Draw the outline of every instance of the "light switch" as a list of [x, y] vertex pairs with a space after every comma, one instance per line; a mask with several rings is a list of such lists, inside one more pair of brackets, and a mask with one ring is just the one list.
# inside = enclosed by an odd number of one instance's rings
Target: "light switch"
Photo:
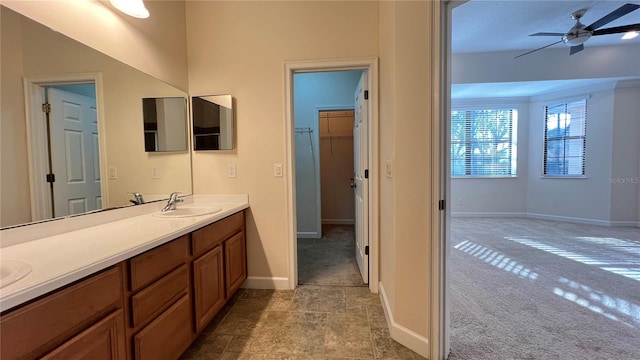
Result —
[[151, 178], [154, 179], [159, 179], [160, 177], [159, 173], [158, 168], [157, 166], [152, 166], [151, 169]]
[[228, 164], [227, 167], [227, 177], [230, 178], [235, 178], [236, 176], [236, 165], [234, 164]]
[[282, 177], [283, 175], [283, 167], [282, 163], [274, 163], [274, 177]]
[[392, 162], [391, 160], [387, 160], [386, 163], [386, 177], [391, 178], [392, 178]]
[[108, 173], [108, 177], [110, 180], [114, 180], [118, 178], [117, 169], [117, 167], [115, 166], [109, 166]]

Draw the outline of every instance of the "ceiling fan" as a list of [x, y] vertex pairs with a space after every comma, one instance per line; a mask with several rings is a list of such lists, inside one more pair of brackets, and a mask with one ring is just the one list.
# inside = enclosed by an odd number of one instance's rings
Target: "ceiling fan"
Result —
[[584, 43], [592, 36], [604, 35], [636, 31], [640, 31], [640, 23], [602, 29], [599, 28], [639, 8], [640, 5], [627, 3], [596, 21], [587, 27], [579, 21], [586, 14], [587, 9], [583, 9], [576, 11], [571, 15], [572, 19], [576, 20], [576, 24], [566, 33], [539, 32], [528, 36], [561, 36], [560, 40], [550, 44], [519, 55], [514, 58], [518, 58], [554, 45], [562, 42], [566, 45], [571, 46], [570, 51], [570, 56], [584, 49]]

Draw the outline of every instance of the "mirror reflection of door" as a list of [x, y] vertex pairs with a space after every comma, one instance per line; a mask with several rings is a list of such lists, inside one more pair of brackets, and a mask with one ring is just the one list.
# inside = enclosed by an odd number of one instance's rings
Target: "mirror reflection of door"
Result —
[[78, 214], [102, 208], [100, 177], [97, 113], [95, 94], [95, 88], [93, 84], [48, 87], [46, 93], [50, 111], [48, 115], [49, 123], [50, 174], [55, 175], [46, 180], [51, 183], [51, 189], [53, 216], [57, 217]]

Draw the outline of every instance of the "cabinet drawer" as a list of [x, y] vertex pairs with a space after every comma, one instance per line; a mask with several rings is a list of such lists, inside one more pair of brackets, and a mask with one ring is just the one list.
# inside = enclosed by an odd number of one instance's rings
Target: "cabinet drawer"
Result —
[[124, 338], [124, 320], [123, 311], [120, 309], [105, 318], [75, 337], [52, 352], [43, 357], [42, 360], [73, 360], [77, 359], [106, 360], [126, 360], [126, 350]]
[[136, 327], [146, 322], [167, 308], [188, 291], [188, 272], [187, 265], [185, 264], [141, 291], [131, 297], [132, 326]]
[[122, 273], [121, 266], [116, 266], [79, 282], [2, 316], [0, 323], [3, 344], [0, 348], [0, 359], [23, 359], [40, 357], [59, 346], [103, 317], [108, 313], [122, 307], [123, 303]]
[[156, 248], [148, 251], [130, 260], [130, 290], [135, 291], [141, 288], [160, 278], [187, 261], [188, 253], [188, 240], [189, 236], [186, 235], [180, 238]]
[[191, 301], [189, 295], [185, 295], [167, 310], [142, 330], [134, 336], [134, 352], [136, 360], [176, 360], [187, 349], [192, 340]]
[[240, 212], [207, 226], [192, 233], [192, 255], [198, 255], [222, 242], [238, 232], [244, 230], [244, 212]]

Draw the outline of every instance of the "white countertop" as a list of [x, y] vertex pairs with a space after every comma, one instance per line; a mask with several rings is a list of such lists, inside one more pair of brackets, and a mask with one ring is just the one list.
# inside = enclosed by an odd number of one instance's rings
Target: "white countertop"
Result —
[[17, 260], [31, 265], [32, 271], [23, 278], [0, 289], [0, 311], [4, 311], [125, 260], [249, 207], [248, 195], [195, 195], [186, 197], [178, 206], [209, 206], [223, 209], [216, 213], [212, 214], [178, 218], [159, 218], [152, 215], [164, 206], [164, 202], [154, 203], [103, 212], [14, 229], [2, 230], [1, 235], [0, 261]]

